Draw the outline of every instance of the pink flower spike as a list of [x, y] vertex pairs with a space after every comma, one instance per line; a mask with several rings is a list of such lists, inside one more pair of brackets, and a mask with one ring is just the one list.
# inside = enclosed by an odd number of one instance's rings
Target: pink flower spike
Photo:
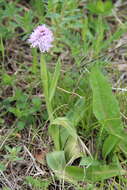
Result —
[[32, 48], [37, 47], [41, 50], [40, 51], [44, 53], [44, 52], [48, 52], [49, 50], [53, 45], [51, 44], [53, 41], [54, 40], [52, 31], [43, 24], [43, 25], [38, 26], [32, 33], [30, 36], [30, 39], [29, 37], [28, 41], [31, 45]]

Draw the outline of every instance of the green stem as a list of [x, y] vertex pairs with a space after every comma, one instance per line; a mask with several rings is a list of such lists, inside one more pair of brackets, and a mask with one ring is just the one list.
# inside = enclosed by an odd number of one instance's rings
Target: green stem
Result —
[[[43, 54], [41, 54], [40, 64], [41, 76], [42, 83], [43, 87], [43, 91], [45, 98], [46, 102], [46, 106], [48, 113], [50, 122], [52, 122], [54, 118], [53, 119], [53, 114], [51, 101], [49, 101], [50, 94], [49, 93], [49, 84], [48, 71], [47, 66], [45, 62], [45, 58]], [[60, 150], [59, 135], [59, 130], [58, 126], [56, 126], [50, 127], [49, 125], [49, 132], [52, 137], [52, 139], [53, 139], [56, 150]]]
[[41, 54], [40, 65], [41, 74], [41, 78], [43, 86], [43, 92], [45, 97], [47, 110], [48, 112], [50, 122], [53, 121], [53, 116], [52, 112], [53, 114], [52, 107], [52, 106], [49, 100], [49, 87], [48, 72], [47, 67], [45, 62], [45, 58], [43, 54]]
[[52, 112], [53, 114], [52, 110], [52, 106], [48, 103], [46, 102], [47, 109], [49, 117], [50, 122], [54, 121], [53, 120], [53, 115]]

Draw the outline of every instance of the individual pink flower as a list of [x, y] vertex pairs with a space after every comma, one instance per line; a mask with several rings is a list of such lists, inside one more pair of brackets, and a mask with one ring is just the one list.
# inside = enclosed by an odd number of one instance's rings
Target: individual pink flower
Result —
[[43, 24], [43, 25], [38, 26], [32, 33], [30, 36], [30, 39], [29, 37], [28, 41], [31, 45], [32, 48], [37, 47], [39, 48], [41, 52], [48, 52], [49, 50], [53, 45], [50, 43], [52, 43], [54, 39], [52, 31]]

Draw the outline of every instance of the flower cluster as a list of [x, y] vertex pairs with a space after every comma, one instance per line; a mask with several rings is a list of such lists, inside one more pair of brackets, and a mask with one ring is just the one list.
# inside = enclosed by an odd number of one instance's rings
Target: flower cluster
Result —
[[52, 31], [43, 24], [43, 25], [38, 26], [32, 33], [30, 36], [30, 39], [29, 37], [28, 41], [31, 45], [31, 47], [37, 47], [39, 48], [41, 52], [48, 52], [49, 50], [52, 46], [52, 44], [51, 44], [53, 41], [54, 40]]

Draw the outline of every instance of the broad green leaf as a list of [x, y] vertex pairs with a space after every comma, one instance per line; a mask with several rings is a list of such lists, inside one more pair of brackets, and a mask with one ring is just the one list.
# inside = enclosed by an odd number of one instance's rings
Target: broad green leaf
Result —
[[55, 92], [57, 85], [57, 83], [59, 78], [61, 66], [61, 64], [59, 60], [58, 61], [56, 65], [54, 74], [52, 80], [51, 85], [49, 91], [49, 101], [51, 102], [53, 97], [54, 97]]
[[101, 163], [97, 160], [95, 160], [90, 157], [86, 156], [88, 157], [82, 157], [81, 161], [80, 162], [80, 166], [84, 166], [89, 167], [90, 165], [94, 166], [92, 165], [98, 165]]
[[[66, 144], [68, 152], [69, 152], [69, 141], [67, 142], [67, 138], [68, 140], [69, 136], [73, 136], [73, 138], [70, 137], [72, 143], [72, 138], [75, 143], [75, 146], [78, 147], [76, 131], [74, 128], [83, 117], [85, 112], [85, 100], [86, 99], [82, 98], [80, 99], [79, 99], [71, 110], [67, 113], [66, 117], [58, 118], [54, 120], [51, 124], [49, 128], [50, 135], [52, 136], [55, 146], [56, 150], [59, 150], [64, 148], [66, 142], [68, 143]], [[63, 126], [64, 127], [59, 127], [59, 126]], [[76, 149], [77, 151], [77, 148]], [[71, 151], [72, 153], [72, 150]]]
[[65, 179], [69, 181], [83, 181], [85, 176], [84, 173], [84, 169], [76, 166], [67, 166], [65, 169]]
[[59, 126], [55, 125], [50, 125], [48, 128], [49, 133], [51, 136], [54, 143], [55, 149], [55, 150], [59, 151], [60, 149], [60, 130], [61, 128]]
[[78, 100], [73, 107], [67, 114], [67, 117], [72, 124], [74, 128], [75, 127], [76, 127], [79, 121], [81, 121], [84, 115], [85, 111], [85, 98], [84, 97], [79, 99]]
[[122, 141], [119, 143], [120, 150], [121, 149], [126, 156], [127, 158], [127, 143], [126, 143]]
[[55, 119], [51, 122], [51, 125], [61, 126], [65, 128], [66, 130], [67, 128], [68, 133], [75, 138], [77, 138], [76, 130], [73, 128], [72, 124], [68, 119], [67, 117], [59, 117]]
[[[100, 68], [94, 67], [90, 75], [90, 83], [92, 88], [93, 94], [93, 111], [96, 117], [102, 125], [103, 128], [110, 134], [114, 136], [114, 140], [116, 136], [116, 141], [117, 143], [117, 139], [121, 138], [122, 139], [123, 128], [122, 123], [120, 116], [120, 112], [118, 103], [115, 97], [112, 93], [112, 89], [111, 86], [107, 80], [106, 77], [103, 76], [99, 69]], [[106, 148], [104, 152], [104, 155], [107, 155], [114, 148], [115, 144], [112, 147], [112, 149], [106, 145]], [[111, 146], [110, 143], [109, 146]]]
[[103, 157], [106, 158], [109, 153], [114, 149], [116, 144], [118, 144], [119, 140], [118, 138], [115, 137], [117, 136], [109, 135], [104, 142], [102, 152]]
[[[71, 123], [72, 123], [72, 127], [76, 127], [77, 125], [82, 119], [84, 115], [85, 111], [85, 99], [84, 97], [79, 99], [78, 99], [73, 108], [68, 112], [66, 116]], [[61, 127], [60, 132], [62, 135], [60, 137], [61, 143], [61, 147], [63, 150], [63, 146], [64, 148], [66, 141], [67, 143], [67, 140], [70, 135], [70, 133], [68, 133], [67, 129], [63, 128], [62, 129]]]
[[64, 149], [66, 143], [68, 138], [69, 138], [70, 134], [67, 129], [62, 127], [61, 129], [60, 127], [60, 145], [61, 149]]
[[83, 180], [84, 176], [84, 169], [79, 167], [73, 166], [66, 166], [65, 158], [64, 153], [64, 151], [55, 151], [51, 153], [48, 153], [46, 158], [47, 160], [48, 166], [56, 173], [57, 177], [64, 179], [68, 181], [79, 180], [79, 181]]
[[[81, 155], [80, 150], [79, 144], [77, 138], [76, 138], [69, 134], [71, 133], [65, 128], [60, 128], [60, 135], [61, 133], [60, 137], [61, 149], [64, 149], [65, 151], [65, 153], [67, 161], [69, 161], [70, 159], [74, 159], [73, 160], [77, 158]], [[77, 126], [78, 122], [80, 122], [84, 115], [85, 111], [85, 98], [81, 98], [79, 99], [78, 99], [73, 108], [67, 113], [66, 117], [68, 118], [69, 122], [71, 122], [73, 128]]]
[[64, 170], [66, 163], [65, 158], [64, 151], [53, 151], [55, 152], [48, 153], [46, 157], [47, 163], [50, 168], [55, 172], [60, 172]]
[[71, 160], [71, 162], [77, 158], [81, 157], [81, 151], [79, 146], [78, 139], [73, 137], [69, 135], [69, 136], [66, 143], [64, 148], [65, 154], [65, 155], [67, 162]]
[[113, 95], [111, 86], [107, 80], [106, 77], [104, 77], [100, 71], [96, 66], [92, 71], [90, 77], [90, 81], [93, 93], [93, 111], [95, 115], [100, 122], [107, 131], [112, 134], [117, 135], [121, 134], [121, 133], [123, 130], [123, 126], [121, 120], [120, 112], [118, 103], [114, 95]]
[[108, 179], [112, 177], [120, 175], [124, 175], [126, 172], [126, 171], [122, 169], [117, 166], [111, 165], [99, 165], [95, 166], [90, 166], [90, 167], [86, 169], [86, 179], [91, 181], [93, 182], [102, 181], [106, 179]]

